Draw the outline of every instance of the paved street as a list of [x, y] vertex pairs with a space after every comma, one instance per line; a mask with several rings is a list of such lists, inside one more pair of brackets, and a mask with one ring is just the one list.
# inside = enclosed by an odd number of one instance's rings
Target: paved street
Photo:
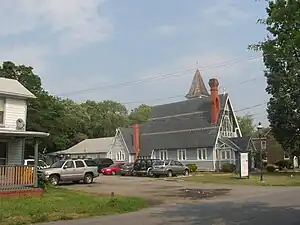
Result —
[[300, 225], [300, 199], [299, 195], [300, 187], [253, 187], [254, 192], [249, 191], [252, 187], [243, 187], [239, 187], [239, 191], [232, 191], [229, 195], [202, 201], [192, 204], [170, 204], [158, 207], [146, 209], [138, 212], [120, 215], [91, 218], [73, 221], [62, 221], [51, 223], [47, 223], [47, 225], [97, 225], [101, 224], [118, 225], [120, 224], [125, 225], [164, 225], [168, 224], [203, 225], [263, 225]]

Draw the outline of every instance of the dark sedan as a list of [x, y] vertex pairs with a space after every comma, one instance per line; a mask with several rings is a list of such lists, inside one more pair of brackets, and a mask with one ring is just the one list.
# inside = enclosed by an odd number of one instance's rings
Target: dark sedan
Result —
[[127, 163], [121, 166], [120, 167], [119, 172], [120, 170], [120, 175], [123, 176], [132, 176], [133, 168], [133, 163]]

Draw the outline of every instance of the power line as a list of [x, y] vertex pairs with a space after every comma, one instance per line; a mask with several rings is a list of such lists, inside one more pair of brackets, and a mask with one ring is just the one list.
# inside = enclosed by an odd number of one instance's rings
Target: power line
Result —
[[[57, 96], [59, 96], [63, 97], [64, 96], [68, 96], [81, 93], [92, 92], [92, 91], [108, 89], [122, 87], [134, 84], [136, 84], [148, 82], [156, 80], [168, 79], [188, 74], [190, 72], [195, 70], [195, 68], [191, 68], [193, 69], [189, 69], [181, 71], [173, 72], [174, 73], [161, 74], [157, 76], [150, 77], [137, 80], [130, 81], [124, 82], [108, 85], [95, 87], [91, 88], [83, 89], [75, 91], [62, 93]], [[217, 64], [204, 66], [199, 70], [201, 71], [218, 68], [232, 65], [240, 63], [244, 61], [250, 61], [256, 59], [261, 58], [261, 56], [253, 56], [246, 59], [241, 60], [229, 61]]]
[[[175, 96], [171, 96], [162, 98], [151, 99], [140, 101], [131, 101], [125, 102], [121, 102], [119, 103], [125, 105], [138, 104], [144, 104], [145, 102], [149, 102], [160, 101], [172, 99], [178, 98], [182, 98], [185, 96], [181, 95], [173, 95]], [[259, 78], [253, 78], [237, 83], [231, 83], [230, 86], [239, 85], [241, 85], [249, 83], [257, 80]]]

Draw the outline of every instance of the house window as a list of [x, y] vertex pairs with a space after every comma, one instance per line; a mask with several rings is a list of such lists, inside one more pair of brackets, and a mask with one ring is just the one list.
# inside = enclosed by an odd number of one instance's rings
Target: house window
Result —
[[198, 160], [207, 160], [207, 149], [205, 148], [200, 148], [202, 149], [197, 149], [197, 154]]
[[123, 151], [119, 151], [116, 155], [116, 161], [125, 161], [125, 153]]
[[167, 150], [160, 150], [159, 152], [159, 156], [160, 160], [167, 160], [168, 158]]
[[231, 159], [231, 150], [220, 150], [220, 159], [223, 160]]
[[266, 141], [261, 141], [261, 149], [264, 150], [266, 149]]
[[0, 99], [0, 125], [3, 125], [4, 123], [4, 115], [5, 101], [4, 99]]
[[227, 137], [233, 137], [234, 135], [233, 129], [233, 125], [231, 120], [229, 116], [229, 111], [225, 111], [225, 114], [223, 118], [221, 130], [222, 132], [222, 136]]
[[186, 149], [178, 149], [177, 152], [177, 156], [178, 160], [186, 160]]
[[284, 150], [284, 160], [289, 160], [290, 159], [288, 153], [287, 154]]
[[0, 166], [2, 165], [6, 165], [7, 163], [7, 157], [8, 143], [6, 142], [0, 142]]

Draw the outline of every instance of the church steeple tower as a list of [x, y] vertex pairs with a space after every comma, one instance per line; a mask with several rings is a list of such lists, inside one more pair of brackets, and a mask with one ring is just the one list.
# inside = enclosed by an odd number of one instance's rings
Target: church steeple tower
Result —
[[194, 76], [191, 86], [189, 90], [189, 91], [185, 97], [188, 99], [203, 97], [206, 96], [204, 97], [210, 96], [209, 92], [207, 90], [202, 77], [200, 73], [199, 69], [197, 69]]

